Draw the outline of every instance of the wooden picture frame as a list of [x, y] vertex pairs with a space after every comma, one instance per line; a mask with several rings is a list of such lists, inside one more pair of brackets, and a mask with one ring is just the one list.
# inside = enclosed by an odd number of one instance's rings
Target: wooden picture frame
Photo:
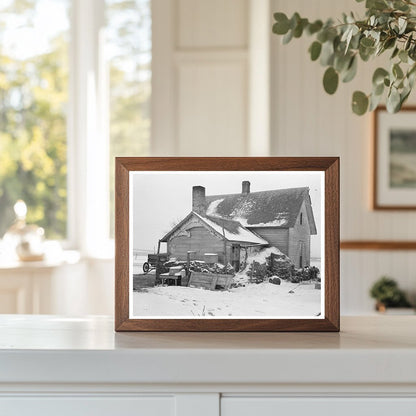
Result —
[[[115, 331], [303, 331], [339, 331], [340, 305], [339, 258], [339, 157], [246, 157], [240, 158], [220, 157], [192, 158], [170, 157], [116, 157], [115, 213]], [[322, 221], [322, 234], [320, 238], [323, 245], [324, 260], [322, 265], [325, 271], [322, 278], [324, 287], [321, 296], [324, 313], [311, 319], [307, 318], [259, 318], [209, 317], [182, 317], [170, 319], [146, 317], [132, 318], [131, 312], [130, 287], [133, 272], [130, 268], [130, 259], [132, 251], [132, 240], [130, 219], [133, 196], [133, 179], [145, 173], [162, 173], [167, 175], [180, 172], [195, 173], [241, 174], [245, 172], [268, 175], [285, 173], [289, 175], [294, 173], [319, 174], [322, 181], [324, 191], [321, 199]], [[145, 200], [137, 197], [141, 204], [146, 204]], [[223, 224], [224, 242], [226, 240]]]
[[[410, 155], [404, 148], [402, 152], [395, 151], [393, 148], [392, 140], [400, 140], [399, 134], [402, 132], [406, 135], [412, 133], [413, 137], [403, 137], [404, 142], [408, 139], [412, 140], [412, 150], [416, 160], [416, 123], [413, 123], [416, 115], [416, 106], [407, 106], [401, 109], [400, 113], [392, 114], [388, 113], [385, 106], [380, 106], [373, 113], [373, 181], [372, 206], [374, 210], [407, 211], [412, 210], [416, 210], [416, 169], [413, 173], [409, 172], [411, 176], [411, 188], [405, 183], [410, 180], [406, 173], [407, 168], [406, 164], [413, 164], [412, 161], [407, 161]], [[404, 159], [400, 162], [400, 154]]]

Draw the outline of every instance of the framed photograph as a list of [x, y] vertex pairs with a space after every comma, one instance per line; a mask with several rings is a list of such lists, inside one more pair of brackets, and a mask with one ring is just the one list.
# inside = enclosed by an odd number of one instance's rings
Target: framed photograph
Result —
[[384, 107], [380, 107], [374, 113], [374, 143], [373, 208], [389, 210], [411, 210], [416, 209], [416, 107], [405, 107], [399, 113], [393, 114], [388, 113]]
[[335, 157], [303, 158], [116, 158], [116, 206], [115, 331], [339, 331], [339, 159]]

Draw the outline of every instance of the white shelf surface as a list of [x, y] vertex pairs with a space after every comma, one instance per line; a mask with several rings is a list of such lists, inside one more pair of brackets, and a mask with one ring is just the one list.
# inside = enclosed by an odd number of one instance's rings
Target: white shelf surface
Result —
[[0, 383], [128, 383], [152, 385], [243, 384], [325, 384], [360, 383], [379, 384], [416, 384], [416, 316], [392, 316], [344, 317], [341, 322], [342, 331], [338, 333], [114, 333], [113, 319], [105, 317], [66, 318], [57, 316], [33, 315], [29, 316], [3, 315], [0, 319]]

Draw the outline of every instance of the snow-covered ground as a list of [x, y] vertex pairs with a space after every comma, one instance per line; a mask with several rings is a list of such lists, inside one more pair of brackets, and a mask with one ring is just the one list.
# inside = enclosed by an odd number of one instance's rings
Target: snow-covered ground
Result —
[[168, 286], [159, 286], [138, 292], [133, 292], [133, 312], [135, 317], [144, 316], [237, 316], [260, 316], [265, 317], [280, 316], [313, 317], [318, 315], [321, 311], [321, 290], [315, 288], [314, 283], [300, 284], [295, 284], [282, 281], [282, 285], [276, 285], [266, 282], [259, 284], [249, 284], [244, 287], [235, 288], [228, 291], [212, 291], [199, 288]]

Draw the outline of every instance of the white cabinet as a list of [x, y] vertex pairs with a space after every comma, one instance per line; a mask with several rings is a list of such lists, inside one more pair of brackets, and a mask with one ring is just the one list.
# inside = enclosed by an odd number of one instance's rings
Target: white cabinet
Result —
[[341, 319], [341, 333], [114, 333], [114, 320], [104, 317], [66, 318], [46, 315], [16, 316], [0, 316], [0, 416], [120, 416], [279, 416], [352, 416], [412, 416], [416, 415], [416, 316], [397, 316], [347, 317]]
[[136, 416], [140, 415], [147, 416], [175, 416], [174, 396], [166, 397], [161, 396], [157, 397], [101, 397], [92, 395], [88, 397], [69, 396], [65, 397], [48, 396], [40, 397], [28, 397], [0, 398], [0, 414], [10, 416], [78, 416]]
[[402, 416], [414, 416], [416, 413], [416, 398], [333, 398], [306, 398], [298, 397], [294, 398], [256, 397], [224, 397], [221, 401], [221, 416], [268, 416], [285, 415], [302, 416], [306, 415], [311, 416], [348, 416], [355, 415], [359, 416], [363, 415], [368, 416], [390, 416], [395, 414]]
[[114, 293], [113, 289], [114, 273], [114, 259], [80, 259], [78, 252], [68, 251], [63, 253], [63, 258], [55, 261], [23, 262], [6, 262], [0, 256], [0, 314], [51, 314], [76, 316], [93, 314], [102, 315], [109, 315], [114, 309]]

